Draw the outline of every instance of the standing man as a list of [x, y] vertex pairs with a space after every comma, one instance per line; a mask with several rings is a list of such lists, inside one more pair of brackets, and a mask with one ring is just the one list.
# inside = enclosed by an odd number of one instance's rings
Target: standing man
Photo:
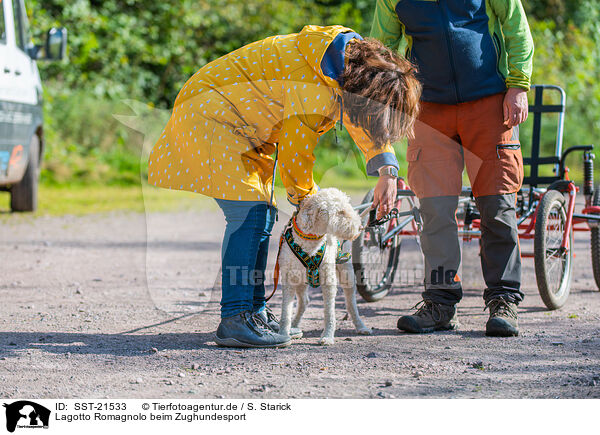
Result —
[[517, 306], [524, 296], [520, 289], [521, 263], [515, 207], [516, 195], [523, 181], [523, 165], [517, 126], [526, 120], [528, 113], [527, 95], [532, 69], [533, 43], [521, 0], [377, 0], [371, 35], [396, 51], [404, 37], [407, 45], [406, 57], [418, 67], [418, 77], [423, 85], [421, 112], [415, 127], [415, 138], [409, 141], [407, 152], [409, 184], [420, 200], [423, 223], [421, 242], [425, 260], [425, 287], [419, 309], [412, 315], [400, 317], [397, 328], [409, 332], [420, 333], [457, 328], [456, 306], [462, 297], [462, 284], [457, 273], [461, 256], [455, 215], [462, 184], [462, 173], [465, 163], [481, 218], [481, 261], [486, 287], [483, 297], [490, 314], [485, 333], [492, 336], [518, 336]]

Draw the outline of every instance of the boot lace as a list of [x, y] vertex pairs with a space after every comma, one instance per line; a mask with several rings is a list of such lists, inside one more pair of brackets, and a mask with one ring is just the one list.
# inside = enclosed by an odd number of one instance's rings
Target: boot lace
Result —
[[429, 300], [423, 300], [418, 303], [412, 308], [417, 310], [414, 315], [420, 317], [430, 317], [436, 322], [440, 321], [443, 316], [440, 305]]
[[264, 323], [264, 321], [257, 316], [252, 315], [252, 313], [248, 312], [244, 313], [244, 317], [247, 324], [254, 332], [260, 336], [262, 336], [270, 332], [270, 328]]
[[265, 308], [265, 312], [267, 316], [268, 322], [273, 322], [273, 321], [279, 324], [279, 320], [276, 315], [272, 312], [270, 308], [266, 307]]
[[514, 309], [510, 306], [508, 302], [500, 298], [496, 298], [498, 299], [493, 299], [487, 302], [484, 310], [489, 309], [491, 317], [510, 317], [517, 320], [517, 314]]
[[279, 321], [275, 314], [266, 306], [264, 311], [268, 320], [264, 321], [263, 317], [257, 314], [253, 314], [252, 316], [255, 322], [262, 328], [268, 331], [273, 332], [277, 332], [269, 323], [273, 322], [273, 321], [279, 324]]

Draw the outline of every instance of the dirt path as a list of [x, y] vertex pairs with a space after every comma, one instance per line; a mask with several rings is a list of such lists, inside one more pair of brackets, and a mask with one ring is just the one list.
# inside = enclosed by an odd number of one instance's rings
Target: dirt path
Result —
[[[396, 320], [419, 300], [419, 286], [399, 286], [381, 302], [359, 306], [367, 324], [376, 328], [374, 337], [356, 336], [344, 312], [342, 298], [338, 299], [339, 328], [335, 345], [326, 349], [316, 344], [321, 330], [322, 302], [318, 292], [313, 295], [304, 326], [306, 337], [285, 350], [236, 350], [217, 349], [211, 338], [218, 321], [218, 290], [211, 291], [218, 273], [220, 241], [224, 225], [221, 213], [211, 211], [151, 215], [125, 214], [43, 218], [4, 217], [0, 229], [0, 396], [9, 398], [202, 397], [267, 397], [445, 398], [600, 397], [600, 295], [591, 277], [588, 235], [578, 236], [572, 293], [564, 309], [546, 312], [536, 290], [532, 260], [525, 259], [524, 279], [527, 298], [521, 306], [521, 337], [501, 339], [485, 337], [482, 331], [487, 318], [481, 297], [482, 282], [475, 242], [465, 246], [463, 277], [466, 289], [459, 311], [462, 327], [459, 331], [420, 336], [401, 334], [395, 328]], [[407, 246], [401, 267], [410, 274], [421, 266], [415, 245]], [[274, 299], [275, 312], [279, 312], [279, 298]], [[279, 221], [274, 234], [279, 234], [283, 219]], [[276, 248], [274, 240], [270, 263]]]

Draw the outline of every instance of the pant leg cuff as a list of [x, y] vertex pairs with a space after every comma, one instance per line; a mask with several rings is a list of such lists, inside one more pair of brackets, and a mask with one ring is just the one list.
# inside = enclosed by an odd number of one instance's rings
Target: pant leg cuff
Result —
[[221, 319], [232, 317], [242, 314], [242, 313], [250, 311], [251, 310], [245, 309], [236, 309], [238, 310], [233, 310], [221, 311]]

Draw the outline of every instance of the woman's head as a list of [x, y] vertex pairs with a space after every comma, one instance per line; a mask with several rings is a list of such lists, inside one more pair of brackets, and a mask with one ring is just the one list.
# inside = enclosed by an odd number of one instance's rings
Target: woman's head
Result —
[[421, 86], [415, 75], [416, 69], [412, 63], [388, 49], [380, 41], [369, 38], [364, 40], [355, 40], [346, 47], [346, 63], [343, 75], [343, 98], [344, 110], [353, 124], [363, 128], [377, 147], [412, 135], [414, 122], [418, 114]]

